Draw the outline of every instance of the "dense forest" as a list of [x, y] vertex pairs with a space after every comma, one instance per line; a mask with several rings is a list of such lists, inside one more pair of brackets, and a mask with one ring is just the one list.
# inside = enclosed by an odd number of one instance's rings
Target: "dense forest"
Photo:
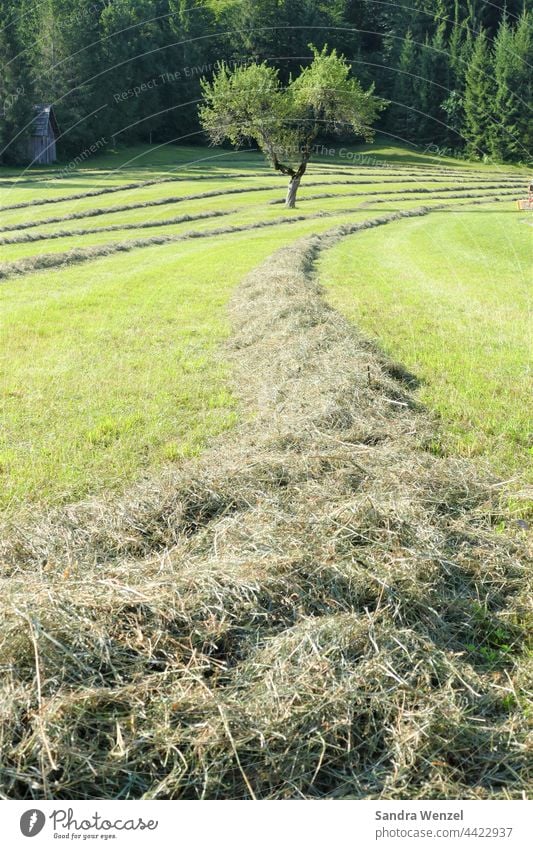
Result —
[[311, 60], [310, 42], [320, 48], [326, 44], [342, 52], [365, 87], [374, 81], [377, 95], [391, 101], [378, 127], [393, 140], [406, 140], [425, 147], [431, 144], [475, 158], [526, 162], [532, 148], [533, 132], [531, 117], [533, 20], [531, 0], [501, 0], [501, 4], [476, 0], [407, 0], [403, 3], [378, 0], [110, 0], [0, 0], [0, 159], [7, 164], [24, 160], [25, 142], [35, 103], [53, 103], [60, 128], [59, 153], [63, 161], [95, 147], [129, 144], [138, 141], [195, 143], [204, 141], [197, 119], [201, 77], [210, 77], [220, 62], [232, 64], [264, 59], [278, 67], [284, 79]]

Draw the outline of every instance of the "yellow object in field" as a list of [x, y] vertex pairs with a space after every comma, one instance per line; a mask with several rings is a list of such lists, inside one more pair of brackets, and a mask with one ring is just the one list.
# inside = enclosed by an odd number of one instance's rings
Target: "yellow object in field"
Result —
[[528, 192], [528, 197], [524, 199], [519, 200], [517, 203], [519, 210], [533, 210], [533, 178], [529, 181]]

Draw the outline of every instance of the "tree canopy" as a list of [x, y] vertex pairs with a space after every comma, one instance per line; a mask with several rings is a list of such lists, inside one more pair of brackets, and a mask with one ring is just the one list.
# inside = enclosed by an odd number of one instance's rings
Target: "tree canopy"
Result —
[[[57, 149], [65, 160], [102, 139], [119, 145], [151, 140], [162, 144], [173, 141], [201, 142], [205, 140], [198, 114], [202, 76], [211, 81], [224, 65], [228, 71], [255, 65], [273, 70], [279, 83], [279, 97], [274, 98], [276, 108], [299, 112], [300, 142], [305, 143], [307, 129], [322, 121], [319, 137], [338, 132], [341, 121], [350, 124], [354, 97], [364, 106], [364, 95], [374, 83], [376, 92], [391, 104], [378, 115], [376, 128], [394, 138], [423, 148], [429, 144], [478, 158], [490, 157], [496, 161], [530, 161], [532, 135], [530, 67], [533, 59], [533, 10], [526, 0], [508, 0], [500, 4], [474, 0], [411, 0], [405, 3], [377, 3], [373, 0], [299, 0], [0, 0], [0, 161], [19, 161], [24, 154], [34, 104], [52, 103], [62, 132]], [[321, 102], [316, 98], [328, 88], [317, 83], [317, 55], [321, 56], [320, 77], [344, 84], [343, 74], [348, 66], [360, 81], [361, 90], [346, 88], [329, 112], [329, 96]], [[326, 40], [332, 50], [323, 56]], [[302, 76], [300, 69], [315, 68]], [[254, 72], [267, 79], [264, 70]]]
[[352, 75], [350, 65], [334, 49], [330, 52], [326, 46], [320, 51], [310, 44], [313, 61], [296, 76], [291, 76], [287, 84], [282, 84], [278, 70], [264, 62], [231, 69], [223, 62], [212, 81], [202, 80], [204, 102], [199, 111], [201, 124], [214, 145], [228, 140], [234, 147], [254, 141], [276, 170], [291, 177], [286, 205], [294, 207], [299, 182], [312, 155], [314, 144], [319, 135], [346, 135], [350, 133], [370, 141], [373, 136], [373, 124], [387, 103], [373, 95], [373, 85], [366, 92]]

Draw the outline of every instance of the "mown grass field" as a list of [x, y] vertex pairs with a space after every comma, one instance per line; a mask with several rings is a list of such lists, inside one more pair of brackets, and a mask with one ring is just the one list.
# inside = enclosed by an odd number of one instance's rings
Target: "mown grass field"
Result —
[[332, 303], [421, 381], [418, 397], [427, 407], [438, 412], [443, 420], [442, 440], [434, 449], [487, 459], [503, 475], [516, 474], [531, 479], [533, 464], [532, 427], [532, 295], [533, 239], [526, 217], [505, 206], [480, 210], [475, 207], [435, 213], [430, 218], [394, 223], [383, 231], [371, 231], [347, 239], [322, 258], [321, 275]]
[[[56, 270], [49, 269], [6, 280], [2, 285], [2, 429], [0, 445], [1, 502], [4, 508], [28, 501], [65, 501], [120, 488], [147, 469], [197, 453], [207, 438], [234, 422], [236, 413], [217, 348], [227, 333], [225, 307], [232, 290], [248, 270], [284, 243], [348, 219], [353, 221], [430, 202], [451, 203], [475, 193], [476, 200], [502, 193], [501, 205], [437, 214], [430, 220], [403, 222], [349, 239], [323, 258], [324, 281], [332, 284], [332, 301], [424, 380], [421, 399], [444, 416], [454, 449], [493, 458], [500, 470], [514, 472], [530, 460], [527, 356], [530, 301], [526, 285], [532, 242], [509, 197], [520, 193], [517, 171], [477, 167], [393, 149], [373, 147], [370, 164], [319, 158], [303, 183], [298, 210], [288, 214], [280, 203], [284, 184], [253, 154], [191, 149], [149, 151], [140, 148], [102, 158], [73, 173], [35, 168], [33, 173], [6, 172], [0, 187], [0, 263], [31, 262], [37, 257], [93, 247], [112, 250], [118, 243], [153, 237], [173, 238], [193, 231], [206, 239], [138, 248], [132, 256], [121, 253]], [[242, 232], [208, 235], [216, 227], [243, 228]], [[260, 222], [269, 229], [245, 232]]]
[[107, 155], [62, 178], [58, 170], [0, 173], [0, 793], [5, 799], [521, 799], [533, 792], [530, 751], [531, 687], [531, 534], [527, 487], [530, 444], [531, 219], [514, 208], [526, 185], [524, 172], [439, 159], [377, 144], [340, 158], [318, 159], [307, 172], [295, 211], [284, 210], [284, 185], [255, 154], [196, 149], [134, 150]]

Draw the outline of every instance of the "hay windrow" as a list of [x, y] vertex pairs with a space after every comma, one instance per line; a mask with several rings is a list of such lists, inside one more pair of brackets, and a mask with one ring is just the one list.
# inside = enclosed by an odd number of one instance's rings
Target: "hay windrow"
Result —
[[148, 229], [207, 219], [223, 217], [234, 214], [241, 210], [235, 209], [228, 210], [214, 210], [190, 214], [186, 214], [169, 218], [137, 222], [129, 223], [123, 222], [119, 224], [89, 228], [82, 228], [67, 230], [63, 229], [58, 231], [48, 232], [39, 231], [35, 232], [22, 232], [12, 236], [0, 236], [0, 245], [7, 244], [29, 243], [63, 238], [129, 230]]
[[[53, 198], [44, 198], [7, 205], [0, 206], [0, 212], [86, 199], [103, 195], [132, 191], [166, 183], [213, 180], [213, 174], [201, 174], [195, 173], [188, 175], [175, 175], [132, 182], [116, 186], [110, 186], [88, 191], [68, 194]], [[388, 175], [398, 176], [429, 175], [434, 176], [435, 173], [456, 178], [461, 183], [465, 176], [460, 170], [456, 171], [444, 169], [433, 170], [417, 169], [395, 169], [386, 168]], [[216, 174], [216, 180], [249, 178], [250, 173], [245, 171], [226, 174]], [[326, 174], [334, 176], [346, 176], [353, 177], [358, 169], [352, 169], [348, 171], [328, 168]], [[18, 180], [12, 183], [7, 182], [7, 188], [41, 182], [34, 179]], [[486, 180], [486, 176], [479, 172], [470, 171], [467, 178], [476, 181]], [[261, 177], [279, 180], [279, 175], [266, 169], [259, 172]], [[365, 167], [361, 174], [383, 173], [384, 165], [375, 169]], [[508, 180], [517, 179], [513, 174], [506, 174], [502, 178]]]
[[[228, 189], [217, 189], [195, 194], [158, 198], [142, 202], [132, 202], [103, 207], [97, 207], [75, 212], [60, 216], [54, 216], [27, 222], [21, 222], [0, 227], [0, 233], [31, 229], [39, 226], [101, 216], [126, 211], [178, 204], [184, 202], [259, 192], [272, 191], [272, 186], [241, 186]], [[320, 179], [305, 182], [307, 188], [332, 185], [361, 185], [374, 184], [375, 180]], [[481, 182], [488, 189], [505, 188], [510, 185], [514, 186], [517, 192], [522, 190], [523, 182], [514, 178], [509, 178], [504, 183], [500, 181], [495, 185], [493, 180], [467, 180], [455, 179], [454, 184]], [[83, 199], [83, 195], [78, 198], [67, 197], [43, 201], [38, 203], [57, 203], [74, 199]], [[94, 193], [89, 193], [89, 198], [95, 194], [108, 194], [116, 189], [104, 189]], [[393, 180], [380, 180], [380, 185], [395, 184], [399, 179]], [[401, 179], [401, 182], [418, 183], [420, 178]], [[432, 183], [449, 182], [450, 180], [433, 180]], [[12, 209], [9, 207], [0, 207], [0, 212]], [[277, 175], [262, 174], [261, 177]], [[23, 206], [32, 205], [31, 201]]]
[[[193, 214], [185, 214], [171, 218], [128, 223], [129, 222], [90, 228], [66, 229], [49, 232], [40, 231], [34, 232], [34, 228], [40, 225], [72, 220], [70, 216], [19, 225], [11, 225], [6, 228], [0, 228], [0, 245], [43, 241], [68, 237], [119, 231], [152, 228], [217, 217], [222, 217], [244, 211], [245, 206], [238, 209], [215, 210]], [[396, 191], [385, 191], [329, 193], [306, 194], [300, 201], [320, 199], [359, 197], [363, 198], [372, 197], [374, 202], [388, 202], [391, 197], [395, 200], [405, 200], [411, 195], [430, 194], [437, 199], [457, 198], [484, 197], [480, 193], [469, 188], [458, 190], [454, 187], [439, 190], [453, 195], [444, 194], [434, 195], [434, 189], [424, 188], [401, 189]], [[285, 202], [283, 198], [268, 201], [268, 205], [280, 205]], [[501, 191], [501, 197], [517, 194], [514, 190]], [[488, 185], [487, 191], [505, 187]], [[5, 232], [16, 231], [13, 235], [1, 235]], [[383, 201], [376, 201], [373, 196], [380, 196]], [[105, 210], [98, 210], [98, 214], [102, 214]], [[80, 217], [87, 217], [86, 213], [82, 213]], [[96, 211], [91, 211], [91, 215], [96, 215]], [[143, 203], [137, 208], [144, 208]]]
[[[401, 200], [411, 195], [431, 194], [432, 198], [439, 199], [467, 197], [482, 197], [479, 191], [480, 187], [467, 187], [458, 191], [456, 186], [452, 187], [440, 187], [436, 190], [429, 187], [420, 187], [384, 192], [383, 191], [355, 192], [332, 193], [328, 192], [307, 194], [300, 199], [305, 201], [309, 200], [351, 197], [370, 197], [379, 196], [383, 198], [382, 202], [395, 200], [398, 194]], [[500, 188], [504, 191], [499, 194], [503, 197], [516, 196], [518, 186], [512, 190], [508, 189], [506, 184], [501, 185], [488, 185], [484, 187], [488, 192]], [[275, 205], [284, 203], [283, 199], [270, 200], [268, 205]]]
[[[190, 240], [243, 232], [282, 225], [288, 225], [307, 220], [337, 217], [341, 214], [348, 215], [365, 208], [370, 202], [363, 201], [355, 209], [327, 210], [315, 213], [285, 215], [276, 219], [259, 220], [249, 224], [239, 225], [229, 225], [201, 231], [191, 230], [180, 233], [159, 234], [151, 237], [123, 240], [88, 247], [74, 248], [63, 252], [36, 254], [30, 257], [10, 262], [0, 263], [0, 280], [36, 272], [46, 269], [53, 269], [83, 263], [122, 252], [130, 252], [137, 249]], [[385, 224], [403, 217], [419, 216], [443, 209], [442, 205], [416, 207], [406, 211], [398, 211], [354, 225], [347, 225], [349, 229], [343, 232], [355, 232], [360, 229]], [[460, 194], [433, 197], [438, 200], [461, 199], [464, 203], [479, 204], [500, 202], [503, 197], [482, 195], [476, 193]], [[386, 198], [371, 200], [375, 204], [388, 202]], [[183, 216], [182, 221], [195, 220], [194, 216]], [[141, 223], [137, 229], [146, 229], [147, 225]], [[208, 214], [196, 218], [216, 217]], [[40, 236], [29, 241], [41, 241]], [[223, 215], [232, 214], [228, 210]], [[112, 228], [103, 228], [103, 232]], [[176, 218], [174, 223], [181, 223]], [[403, 198], [396, 198], [397, 202]]]
[[[207, 181], [215, 179], [211, 174], [195, 175], [187, 175], [171, 176], [140, 181], [114, 186], [106, 187], [85, 192], [72, 194], [68, 194], [53, 198], [47, 198], [35, 199], [10, 205], [0, 206], [0, 212], [66, 202], [122, 192], [127, 192], [167, 183], [197, 181]], [[216, 175], [216, 180], [246, 178], [250, 176], [247, 171], [241, 173]], [[12, 185], [15, 187], [20, 184], [34, 182], [30, 180], [26, 181], [18, 181]], [[265, 177], [274, 176], [268, 173], [260, 175]]]
[[245, 279], [230, 308], [235, 331], [229, 350], [245, 423], [215, 442], [202, 459], [140, 484], [118, 502], [89, 502], [11, 524], [2, 535], [1, 657], [2, 661], [0, 787], [5, 798], [520, 798], [532, 788], [525, 703], [533, 683], [524, 652], [531, 579], [526, 534], [498, 532], [501, 510], [494, 481], [463, 460], [433, 456], [429, 450], [436, 426], [412, 396], [408, 377], [325, 303], [312, 273], [315, 256], [346, 234], [390, 219], [386, 217], [359, 224], [347, 224], [283, 249]]
[[[143, 202], [132, 202], [103, 207], [90, 208], [61, 216], [50, 217], [39, 220], [8, 225], [0, 229], [0, 233], [29, 229], [46, 224], [96, 217], [104, 215], [140, 209], [171, 205], [192, 201], [205, 199], [258, 192], [271, 191], [271, 186], [241, 186], [228, 189], [217, 189], [199, 193], [177, 196], [161, 197]], [[72, 200], [73, 198], [68, 198], [55, 199], [48, 202], [55, 202]], [[99, 190], [99, 193], [109, 193], [109, 190]], [[323, 185], [324, 181], [317, 184]]]
[[[59, 268], [89, 261], [122, 252], [128, 252], [141, 248], [150, 247], [189, 240], [243, 232], [275, 226], [293, 224], [306, 220], [340, 216], [338, 210], [315, 213], [285, 216], [270, 220], [260, 220], [244, 225], [229, 225], [202, 231], [192, 230], [181, 233], [160, 234], [155, 236], [114, 242], [83, 248], [74, 248], [67, 251], [47, 254], [37, 254], [25, 259], [0, 264], [0, 280], [31, 273], [50, 268]], [[355, 225], [356, 230], [361, 227], [379, 226], [402, 217], [424, 215], [440, 207], [421, 207], [404, 212], [395, 212], [366, 222], [362, 225]], [[342, 210], [347, 215], [356, 210]]]

